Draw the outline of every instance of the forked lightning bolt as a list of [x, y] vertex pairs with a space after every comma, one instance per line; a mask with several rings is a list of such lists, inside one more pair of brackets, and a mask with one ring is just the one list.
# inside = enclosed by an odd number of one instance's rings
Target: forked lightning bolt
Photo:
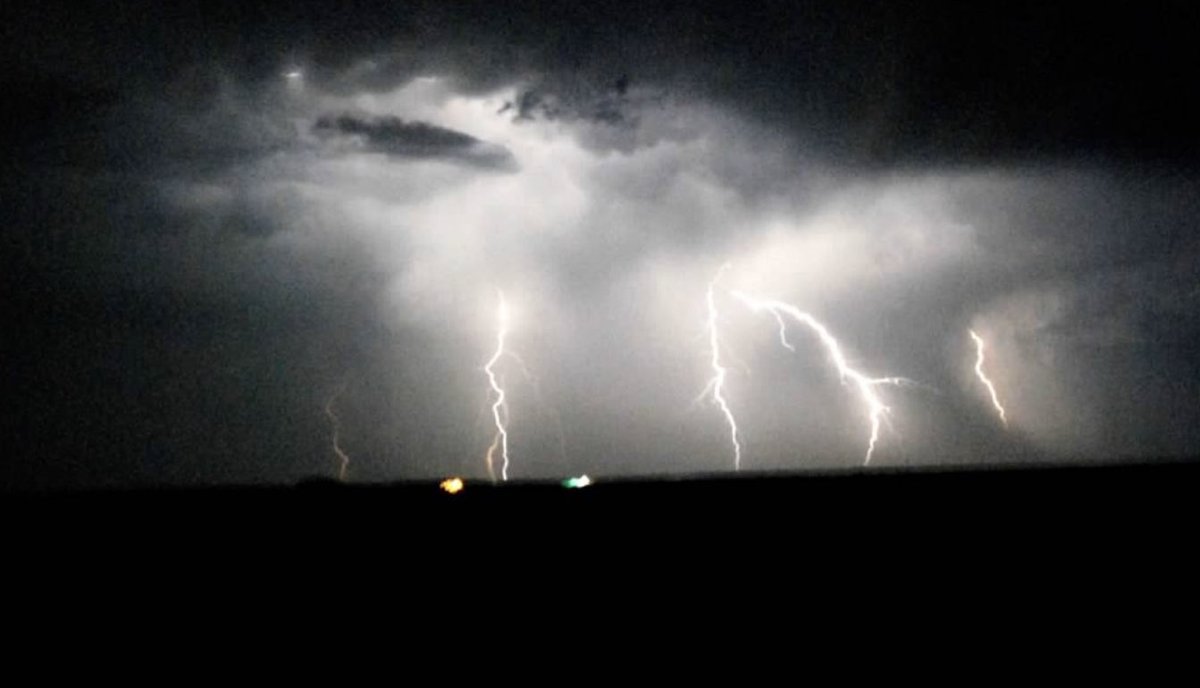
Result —
[[340, 420], [332, 408], [335, 402], [345, 389], [346, 385], [342, 384], [328, 400], [324, 407], [324, 412], [330, 422], [331, 428], [331, 440], [333, 451], [339, 462], [338, 479], [343, 482], [346, 478], [350, 458], [340, 446], [339, 440], [340, 428]]
[[490, 478], [495, 479], [494, 462], [494, 453], [500, 448], [502, 458], [501, 473], [502, 480], [508, 481], [509, 458], [507, 426], [508, 412], [505, 392], [499, 382], [494, 368], [496, 364], [505, 354], [505, 342], [508, 326], [508, 308], [503, 293], [499, 293], [497, 348], [484, 367], [491, 389], [495, 396], [495, 400], [491, 407], [496, 433], [484, 457]]
[[984, 351], [985, 346], [983, 339], [976, 334], [972, 329], [968, 331], [975, 344], [977, 354], [977, 358], [974, 370], [975, 374], [988, 390], [994, 407], [998, 413], [1003, 425], [1007, 427], [1006, 413], [1004, 408], [1001, 404], [994, 386], [992, 382], [986, 375], [983, 370], [983, 365], [985, 360]]
[[716, 286], [723, 274], [729, 267], [728, 263], [721, 266], [713, 280], [709, 283], [706, 296], [707, 312], [707, 328], [710, 352], [710, 363], [713, 374], [700, 398], [710, 393], [713, 401], [722, 411], [730, 430], [730, 437], [734, 452], [734, 470], [740, 470], [741, 454], [737, 423], [723, 394], [727, 370], [721, 363], [718, 323], [719, 315], [716, 305], [715, 292]]
[[810, 314], [802, 311], [793, 305], [778, 301], [757, 298], [736, 290], [732, 294], [755, 312], [768, 311], [775, 317], [779, 325], [781, 344], [790, 350], [795, 350], [786, 338], [785, 314], [813, 330], [832, 360], [843, 383], [848, 379], [854, 384], [866, 408], [870, 423], [870, 434], [864, 465], [869, 465], [877, 443], [881, 421], [889, 410], [876, 393], [875, 387], [882, 385], [901, 385], [914, 384], [903, 378], [894, 377], [882, 378], [871, 378], [850, 367], [838, 342], [823, 324]]

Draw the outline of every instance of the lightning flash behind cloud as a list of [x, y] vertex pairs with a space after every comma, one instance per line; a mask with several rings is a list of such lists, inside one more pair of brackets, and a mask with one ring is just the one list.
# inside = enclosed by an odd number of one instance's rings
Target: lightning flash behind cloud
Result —
[[849, 366], [838, 342], [823, 324], [810, 314], [802, 311], [793, 305], [778, 301], [757, 298], [735, 290], [732, 294], [755, 312], [768, 311], [775, 317], [780, 327], [780, 340], [782, 345], [790, 350], [795, 351], [786, 338], [785, 315], [809, 327], [817, 336], [829, 355], [836, 368], [843, 383], [849, 380], [854, 384], [867, 411], [870, 423], [870, 434], [864, 465], [869, 465], [877, 443], [881, 421], [889, 410], [876, 393], [875, 388], [881, 385], [897, 386], [911, 384], [907, 379], [895, 377], [881, 378], [871, 378]]
[[492, 413], [496, 431], [493, 440], [486, 453], [485, 458], [490, 478], [495, 479], [494, 456], [498, 447], [502, 453], [501, 478], [506, 482], [508, 478], [509, 458], [507, 427], [508, 411], [505, 392], [498, 380], [495, 370], [495, 365], [505, 354], [505, 343], [508, 327], [508, 308], [502, 292], [498, 294], [499, 298], [498, 313], [497, 348], [484, 367], [491, 389], [496, 398], [492, 406]]
[[985, 346], [983, 339], [973, 330], [969, 330], [969, 334], [974, 341], [976, 349], [977, 357], [974, 369], [975, 374], [988, 390], [993, 405], [997, 412], [1004, 426], [1007, 427], [1006, 411], [999, 401], [997, 393], [992, 382], [986, 375], [983, 370], [983, 365], [985, 361], [985, 356], [984, 352]]
[[718, 326], [719, 315], [716, 305], [715, 292], [716, 286], [723, 274], [730, 267], [727, 262], [719, 270], [708, 286], [706, 295], [707, 313], [707, 330], [709, 341], [710, 363], [713, 373], [702, 395], [710, 394], [712, 400], [722, 411], [730, 430], [730, 437], [734, 452], [734, 470], [740, 470], [741, 454], [737, 423], [723, 394], [727, 370], [722, 364]]
[[324, 413], [330, 422], [331, 430], [331, 442], [334, 453], [339, 462], [338, 477], [339, 481], [345, 481], [349, 464], [350, 458], [341, 447], [339, 442], [340, 426], [340, 420], [332, 408], [335, 402], [345, 389], [346, 384], [342, 384], [327, 401], [324, 407]]

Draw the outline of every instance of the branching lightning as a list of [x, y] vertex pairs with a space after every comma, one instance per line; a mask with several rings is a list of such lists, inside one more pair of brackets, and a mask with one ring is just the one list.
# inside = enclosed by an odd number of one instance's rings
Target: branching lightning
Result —
[[992, 382], [986, 375], [983, 370], [983, 366], [985, 359], [984, 350], [985, 346], [982, 338], [978, 336], [974, 330], [969, 330], [969, 334], [974, 341], [976, 349], [977, 357], [974, 369], [975, 374], [987, 389], [990, 395], [992, 403], [998, 413], [1003, 425], [1007, 428], [1007, 424], [1005, 408], [1001, 404], [994, 386]]
[[324, 412], [330, 422], [331, 430], [331, 440], [333, 451], [339, 462], [338, 477], [339, 481], [345, 481], [349, 464], [350, 458], [341, 447], [339, 442], [340, 426], [340, 420], [332, 408], [335, 402], [345, 389], [346, 385], [342, 384], [327, 401], [324, 407]]
[[831, 358], [843, 383], [849, 380], [854, 384], [867, 411], [870, 423], [870, 434], [864, 465], [869, 465], [878, 440], [881, 421], [886, 418], [889, 409], [877, 395], [875, 388], [882, 385], [899, 386], [913, 384], [908, 379], [898, 377], [872, 378], [850, 367], [838, 342], [823, 324], [810, 314], [802, 311], [793, 305], [778, 301], [757, 298], [736, 290], [732, 294], [755, 312], [768, 311], [775, 317], [780, 327], [780, 340], [782, 345], [790, 350], [795, 351], [786, 338], [785, 314], [813, 330]]
[[787, 338], [786, 327], [786, 323], [782, 315], [777, 310], [772, 310], [771, 313], [775, 318], [779, 327], [779, 333], [781, 345], [793, 352], [795, 352], [795, 348], [790, 343]]
[[721, 353], [719, 341], [718, 323], [719, 315], [716, 305], [715, 292], [716, 286], [723, 274], [731, 266], [727, 263], [722, 265], [713, 279], [708, 285], [706, 299], [708, 317], [706, 326], [709, 340], [710, 356], [710, 363], [713, 373], [700, 397], [710, 395], [712, 400], [721, 410], [730, 429], [730, 437], [734, 452], [734, 470], [740, 470], [741, 454], [737, 423], [723, 394], [727, 370], [721, 363]]
[[509, 458], [507, 426], [508, 414], [505, 392], [498, 380], [494, 366], [505, 354], [505, 343], [508, 327], [508, 308], [503, 293], [499, 293], [497, 347], [495, 352], [484, 367], [492, 391], [495, 395], [495, 400], [492, 406], [492, 413], [496, 431], [493, 440], [486, 453], [485, 459], [490, 478], [495, 481], [494, 456], [498, 447], [501, 451], [502, 462], [501, 477], [506, 482], [508, 478]]

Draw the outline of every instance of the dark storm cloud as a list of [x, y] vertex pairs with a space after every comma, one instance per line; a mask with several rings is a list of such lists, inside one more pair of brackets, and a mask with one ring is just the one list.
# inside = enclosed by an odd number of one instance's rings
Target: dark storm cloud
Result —
[[416, 5], [393, 40], [375, 40], [360, 52], [346, 46], [312, 52], [317, 63], [348, 64], [393, 50], [401, 54], [392, 67], [380, 62], [371, 73], [380, 84], [389, 69], [401, 80], [423, 70], [455, 76], [465, 88], [488, 88], [515, 78], [529, 83], [522, 99], [513, 105], [519, 115], [593, 112], [597, 93], [626, 76], [634, 83], [662, 89], [674, 96], [722, 102], [776, 129], [790, 130], [802, 144], [850, 166], [997, 163], [1068, 157], [1194, 161], [1200, 146], [1189, 133], [1198, 113], [1190, 92], [1189, 65], [1200, 62], [1200, 44], [1193, 40], [1200, 10], [1185, 2], [1119, 9], [1038, 3], [894, 3], [822, 2], [760, 2], [750, 6], [708, 2], [649, 7], [631, 2], [579, 7], [543, 3]]
[[[424, 73], [454, 77], [463, 90], [485, 90], [518, 80], [535, 101], [555, 100], [557, 109], [615, 119], [619, 110], [595, 109], [595, 95], [623, 82], [661, 89], [673, 96], [722, 102], [773, 128], [790, 131], [801, 144], [845, 165], [868, 166], [1015, 162], [1069, 157], [1195, 162], [1200, 146], [1192, 126], [1198, 118], [1189, 65], [1200, 63], [1200, 41], [1194, 40], [1200, 9], [1184, 1], [1122, 8], [1031, 2], [977, 3], [832, 1], [739, 3], [605, 3], [601, 6], [537, 2], [391, 3], [362, 0], [337, 5], [314, 2], [268, 3], [251, 12], [234, 3], [215, 11], [151, 11], [118, 2], [75, 11], [10, 8], [1, 55], [10, 74], [33, 70], [63, 74], [103, 88], [160, 89], [192, 64], [217, 64], [242, 80], [268, 82], [296, 64], [326, 89], [348, 93], [386, 90]], [[97, 40], [112, 30], [110, 18], [119, 19], [120, 35], [138, 39]], [[204, 41], [178, 41], [180, 35], [204, 36]]]
[[630, 102], [627, 97], [629, 85], [628, 77], [621, 76], [608, 90], [589, 96], [577, 95], [569, 101], [561, 101], [556, 94], [543, 92], [536, 88], [522, 90], [513, 101], [505, 102], [497, 114], [512, 112], [515, 121], [528, 121], [540, 118], [551, 120], [566, 119], [570, 120], [581, 119], [615, 126], [628, 123]]
[[420, 121], [406, 121], [398, 117], [385, 116], [372, 118], [344, 114], [320, 118], [313, 127], [318, 134], [334, 132], [358, 138], [365, 144], [365, 149], [399, 158], [448, 159], [494, 169], [511, 169], [515, 167], [515, 160], [510, 152], [502, 146], [487, 143], [466, 134]]

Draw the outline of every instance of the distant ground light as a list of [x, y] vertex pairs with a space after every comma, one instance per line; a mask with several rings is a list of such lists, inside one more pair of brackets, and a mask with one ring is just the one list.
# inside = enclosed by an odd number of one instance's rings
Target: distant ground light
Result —
[[460, 478], [454, 477], [442, 481], [439, 486], [441, 490], [452, 495], [458, 493], [464, 489], [464, 481]]
[[562, 483], [565, 488], [572, 489], [587, 487], [592, 484], [592, 480], [586, 474], [576, 477], [566, 478]]

